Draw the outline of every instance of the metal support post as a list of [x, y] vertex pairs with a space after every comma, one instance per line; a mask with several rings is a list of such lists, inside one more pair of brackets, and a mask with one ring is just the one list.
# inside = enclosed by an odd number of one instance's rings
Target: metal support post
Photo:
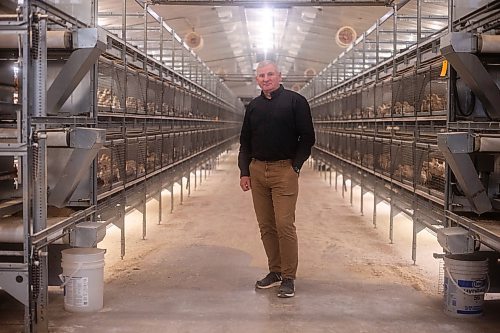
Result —
[[352, 178], [352, 174], [351, 176], [350, 189], [350, 204], [352, 208], [353, 205], [353, 196], [354, 182]]
[[197, 186], [197, 167], [195, 167], [194, 172], [194, 179], [195, 181], [194, 188], [196, 192]]
[[170, 205], [170, 212], [172, 215], [174, 208], [174, 183], [171, 184], [170, 192], [171, 196]]
[[142, 217], [142, 238], [144, 241], [146, 237], [147, 221], [147, 205], [146, 198], [146, 194], [144, 191], [144, 198], [142, 202], [143, 206]]
[[418, 222], [418, 218], [413, 218], [412, 221], [413, 221], [412, 230], [412, 257], [413, 263], [415, 266], [416, 262], [416, 258], [417, 244], [417, 232], [418, 234], [417, 228]]
[[162, 222], [162, 215], [163, 217], [162, 210], [162, 189], [161, 187], [158, 196], [158, 224], [161, 224]]
[[364, 214], [364, 195], [363, 182], [361, 178], [360, 189], [360, 211], [362, 217]]
[[180, 179], [180, 205], [183, 205], [183, 176], [181, 176]]

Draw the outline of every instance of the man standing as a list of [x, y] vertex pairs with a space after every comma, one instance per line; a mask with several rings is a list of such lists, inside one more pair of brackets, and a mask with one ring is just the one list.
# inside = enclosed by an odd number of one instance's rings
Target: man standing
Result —
[[274, 62], [266, 60], [258, 64], [256, 71], [256, 80], [262, 91], [261, 95], [252, 100], [247, 107], [241, 132], [238, 165], [240, 169], [240, 186], [243, 191], [251, 190], [254, 207], [259, 226], [262, 241], [268, 258], [269, 275], [256, 282], [256, 288], [264, 289], [280, 285], [278, 297], [293, 297], [295, 293], [294, 283], [298, 264], [298, 245], [295, 224], [295, 212], [298, 193], [298, 178], [301, 167], [310, 154], [315, 141], [315, 136], [309, 104], [305, 98], [298, 93], [285, 89], [281, 84], [281, 74]]

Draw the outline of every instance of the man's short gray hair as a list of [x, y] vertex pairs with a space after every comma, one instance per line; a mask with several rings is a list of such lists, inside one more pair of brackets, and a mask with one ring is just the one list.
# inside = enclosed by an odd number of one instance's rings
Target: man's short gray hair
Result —
[[267, 59], [258, 63], [256, 70], [257, 70], [268, 65], [271, 65], [277, 70], [275, 71], [279, 73], [280, 71], [276, 63], [272, 60]]

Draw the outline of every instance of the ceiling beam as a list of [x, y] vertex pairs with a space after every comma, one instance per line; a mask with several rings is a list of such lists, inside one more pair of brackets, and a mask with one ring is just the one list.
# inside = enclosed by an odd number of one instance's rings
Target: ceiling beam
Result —
[[317, 0], [288, 0], [277, 2], [253, 0], [153, 0], [150, 2], [154, 5], [183, 5], [188, 6], [188, 5], [211, 6], [230, 6], [257, 7], [257, 8], [262, 7], [271, 6], [274, 8], [287, 8], [297, 6], [391, 6], [394, 0]]

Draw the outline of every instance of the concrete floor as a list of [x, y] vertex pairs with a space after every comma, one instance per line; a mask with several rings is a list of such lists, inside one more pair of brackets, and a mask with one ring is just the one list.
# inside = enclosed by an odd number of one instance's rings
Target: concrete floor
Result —
[[[157, 224], [157, 203], [152, 201], [148, 207], [148, 235], [146, 240], [141, 239], [142, 216], [138, 213], [131, 214], [127, 221], [127, 254], [122, 262], [119, 258], [119, 238], [115, 230], [109, 228], [107, 239], [98, 246], [107, 249], [105, 275], [104, 309], [94, 314], [64, 312], [62, 292], [57, 288], [50, 288], [49, 330], [56, 333], [101, 332], [198, 332], [270, 332], [377, 332], [430, 332], [451, 333], [500, 332], [500, 301], [485, 302], [485, 316], [475, 319], [457, 319], [446, 316], [442, 310], [442, 297], [437, 292], [437, 278], [418, 265], [412, 265], [409, 250], [404, 251], [388, 242], [366, 217], [350, 206], [348, 194], [345, 199], [306, 165], [300, 177], [300, 190], [297, 217], [299, 244], [299, 269], [296, 284], [296, 297], [289, 299], [276, 298], [276, 289], [254, 291], [254, 281], [267, 273], [265, 256], [260, 240], [249, 193], [243, 193], [239, 188], [235, 152], [224, 157], [215, 171], [171, 214], [167, 208], [161, 225]], [[0, 291], [0, 332], [19, 332], [22, 315], [19, 305]]]

